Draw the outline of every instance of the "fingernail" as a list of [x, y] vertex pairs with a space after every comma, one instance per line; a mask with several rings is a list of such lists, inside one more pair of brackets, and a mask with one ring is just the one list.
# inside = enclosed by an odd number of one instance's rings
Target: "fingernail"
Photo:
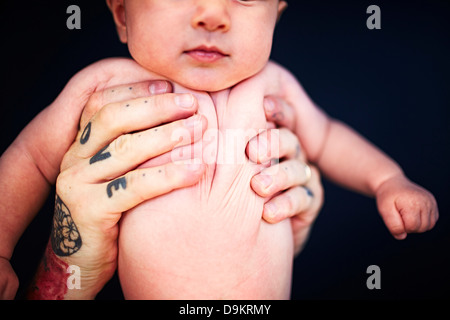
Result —
[[269, 187], [272, 184], [273, 180], [272, 176], [263, 174], [258, 174], [260, 175], [255, 176], [255, 178], [260, 185], [265, 189]]
[[175, 96], [175, 103], [178, 107], [183, 108], [190, 108], [193, 106], [194, 102], [194, 97], [190, 94], [181, 94]]
[[396, 236], [397, 241], [398, 240], [403, 240], [407, 237], [407, 233], [403, 233]]
[[150, 93], [153, 95], [159, 94], [166, 93], [168, 88], [168, 83], [165, 81], [155, 81], [150, 84], [149, 89]]
[[193, 127], [201, 125], [201, 116], [197, 115], [195, 115], [185, 120], [184, 121], [184, 126], [187, 127]]
[[265, 98], [263, 103], [265, 110], [269, 111], [269, 112], [274, 110], [275, 109], [275, 105], [273, 100], [269, 98]]

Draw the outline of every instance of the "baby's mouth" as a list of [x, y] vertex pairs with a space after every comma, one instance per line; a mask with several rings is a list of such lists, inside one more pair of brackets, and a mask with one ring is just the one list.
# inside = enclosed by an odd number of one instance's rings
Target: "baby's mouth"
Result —
[[203, 63], [213, 63], [222, 59], [229, 56], [221, 51], [221, 50], [215, 47], [201, 46], [194, 48], [183, 52], [188, 55], [195, 60], [196, 60]]

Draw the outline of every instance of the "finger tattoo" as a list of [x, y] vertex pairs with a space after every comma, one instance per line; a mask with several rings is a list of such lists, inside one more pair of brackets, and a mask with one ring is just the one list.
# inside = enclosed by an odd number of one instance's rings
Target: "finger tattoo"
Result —
[[53, 220], [53, 227], [51, 233], [51, 242], [52, 248], [55, 254], [59, 256], [69, 256], [77, 252], [81, 248], [82, 242], [80, 234], [76, 225], [73, 220], [68, 208], [60, 198], [57, 194], [56, 196], [55, 203], [55, 208]]
[[91, 122], [89, 122], [86, 126], [81, 136], [80, 141], [81, 144], [86, 144], [89, 139], [91, 131]]
[[283, 121], [285, 117], [283, 112], [281, 111], [279, 111], [272, 114], [272, 119], [275, 121]]
[[124, 176], [113, 181], [108, 184], [106, 189], [108, 197], [111, 198], [113, 195], [112, 188], [117, 191], [121, 186], [125, 190], [127, 186], [126, 179]]
[[108, 145], [103, 148], [96, 154], [90, 159], [89, 163], [92, 164], [96, 162], [104, 160], [111, 157], [111, 153], [109, 152], [105, 152], [105, 150], [110, 146]]
[[314, 197], [314, 195], [312, 191], [309, 187], [305, 186], [302, 187], [304, 188], [306, 192], [309, 197]]

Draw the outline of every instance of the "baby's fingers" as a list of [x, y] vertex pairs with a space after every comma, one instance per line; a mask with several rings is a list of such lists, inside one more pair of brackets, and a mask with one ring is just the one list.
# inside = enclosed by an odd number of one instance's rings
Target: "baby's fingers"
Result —
[[382, 218], [386, 226], [391, 233], [394, 238], [398, 240], [402, 240], [405, 239], [407, 235], [404, 223], [402, 217], [395, 206], [390, 204], [387, 201], [386, 203], [377, 199], [378, 207]]
[[406, 197], [401, 197], [397, 199], [395, 205], [404, 222], [405, 230], [408, 233], [421, 233], [429, 230], [433, 228], [437, 220], [438, 215], [436, 202], [433, 196], [425, 190], [424, 192], [417, 194], [412, 198]]

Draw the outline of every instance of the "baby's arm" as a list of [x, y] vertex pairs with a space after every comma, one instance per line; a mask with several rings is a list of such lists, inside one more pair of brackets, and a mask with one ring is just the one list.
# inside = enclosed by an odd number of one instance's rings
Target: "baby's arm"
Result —
[[376, 197], [379, 211], [386, 225], [394, 237], [398, 239], [404, 239], [409, 232], [424, 232], [432, 228], [437, 220], [438, 216], [437, 204], [432, 194], [426, 190], [410, 181], [404, 174], [399, 166], [385, 154], [346, 125], [335, 120], [330, 120], [328, 131], [324, 141], [322, 151], [316, 160], [319, 167], [326, 176], [342, 185], [360, 192]]
[[388, 228], [397, 239], [405, 238], [407, 232], [423, 232], [432, 228], [438, 217], [438, 212], [436, 202], [432, 194], [408, 180], [399, 165], [380, 150], [349, 127], [341, 122], [330, 118], [312, 102], [293, 76], [285, 70], [271, 63], [266, 72], [273, 72], [271, 79], [277, 74], [278, 81], [273, 81], [275, 88], [279, 82], [281, 87], [275, 89], [284, 93], [280, 95], [293, 106], [296, 120], [295, 131], [304, 149], [309, 161], [317, 164], [323, 174], [335, 182], [343, 186], [376, 198], [379, 210]]
[[[22, 233], [38, 211], [48, 195], [50, 187], [54, 183], [59, 172], [62, 158], [77, 134], [80, 115], [85, 105], [89, 105], [89, 99], [107, 99], [100, 94], [104, 88], [115, 86], [119, 84], [132, 83], [151, 79], [149, 73], [140, 67], [131, 59], [106, 59], [98, 62], [82, 70], [72, 78], [55, 101], [36, 116], [25, 128], [0, 158], [0, 175], [3, 181], [0, 185], [0, 257], [10, 259], [14, 247]], [[140, 90], [148, 90], [148, 84], [146, 88]]]

